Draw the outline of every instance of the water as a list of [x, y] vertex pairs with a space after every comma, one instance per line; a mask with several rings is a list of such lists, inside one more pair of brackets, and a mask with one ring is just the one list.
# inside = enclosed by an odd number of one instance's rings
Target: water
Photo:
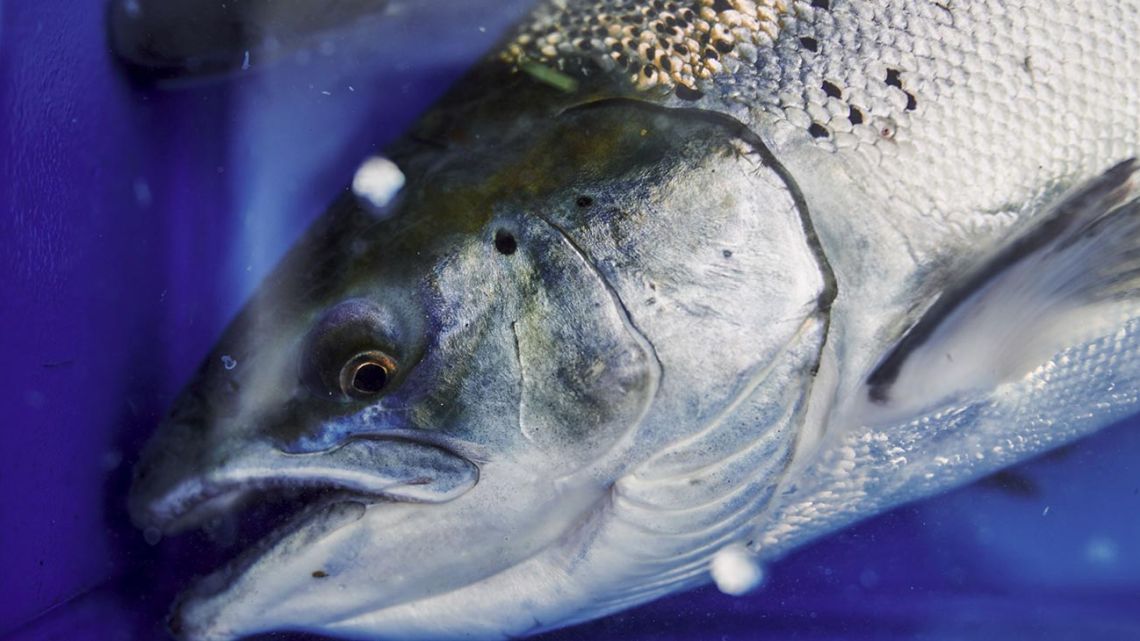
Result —
[[[162, 639], [161, 617], [191, 567], [205, 565], [198, 539], [172, 544], [128, 525], [122, 503], [138, 448], [239, 305], [302, 230], [350, 180], [358, 164], [403, 130], [509, 22], [512, 6], [485, 13], [437, 11], [437, 19], [362, 41], [359, 34], [331, 38], [270, 65], [246, 53], [236, 78], [164, 89], [130, 81], [107, 51], [101, 2], [0, 3], [0, 90], [4, 133], [0, 261], [5, 281], [0, 315], [5, 446], [0, 455], [0, 633], [6, 639]], [[747, 596], [732, 599], [708, 587], [547, 637], [553, 639], [1135, 639], [1140, 631], [1140, 423], [1132, 421], [975, 485], [867, 521], [764, 568], [765, 584]]]

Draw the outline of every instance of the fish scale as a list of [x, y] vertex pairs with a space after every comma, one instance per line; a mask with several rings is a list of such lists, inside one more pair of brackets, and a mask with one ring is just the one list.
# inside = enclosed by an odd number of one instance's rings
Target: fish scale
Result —
[[[779, 11], [779, 33], [770, 43], [758, 45], [754, 58], [733, 53], [739, 64], [694, 82], [704, 95], [694, 102], [628, 82], [628, 87], [665, 104], [728, 110], [776, 145], [807, 145], [833, 152], [836, 164], [852, 165], [871, 199], [891, 205], [882, 213], [907, 229], [909, 240], [923, 260], [945, 248], [947, 240], [963, 242], [1007, 226], [1012, 218], [992, 214], [1025, 212], [1044, 194], [1042, 178], [1066, 186], [1099, 169], [1109, 160], [1129, 156], [1137, 147], [1140, 78], [1120, 73], [1140, 65], [1140, 20], [1135, 2], [1069, 3], [970, 2], [961, 5], [917, 0], [873, 2], [839, 1], [822, 3], [792, 2]], [[587, 52], [563, 41], [551, 57], [520, 45], [517, 37], [502, 54], [512, 61], [535, 59], [573, 73], [585, 56], [606, 69], [607, 51]], [[557, 2], [539, 9], [532, 27], [524, 27], [520, 36], [596, 16], [600, 6], [591, 2]], [[840, 89], [840, 98], [828, 97], [821, 88], [828, 81]], [[851, 124], [851, 107], [864, 114], [861, 124]], [[827, 135], [812, 137], [811, 125], [820, 125]], [[891, 71], [897, 72], [899, 87], [887, 82]], [[818, 43], [813, 52], [804, 46], [805, 37]], [[915, 108], [907, 108], [907, 94], [914, 95]], [[815, 155], [814, 162], [827, 162], [825, 155]], [[626, 10], [642, 15], [637, 5]]]

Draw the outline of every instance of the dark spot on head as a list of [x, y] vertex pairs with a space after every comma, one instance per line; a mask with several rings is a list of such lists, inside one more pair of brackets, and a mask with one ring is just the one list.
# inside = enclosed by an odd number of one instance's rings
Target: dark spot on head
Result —
[[660, 60], [660, 63], [663, 69], [667, 72], [671, 71], [671, 62], [669, 58], [663, 55]]
[[312, 571], [311, 576], [314, 578], [325, 578], [329, 575], [324, 571], [322, 570]]
[[849, 113], [848, 117], [850, 122], [854, 125], [860, 124], [864, 121], [864, 117], [861, 111], [855, 106], [851, 105], [849, 109]]
[[643, 74], [648, 77], [654, 75], [656, 71], [652, 64], [645, 64], [642, 69]]
[[705, 56], [710, 59], [714, 60], [719, 59], [719, 54], [714, 48], [710, 47], [705, 49]]
[[906, 111], [914, 111], [917, 107], [917, 102], [916, 98], [913, 94], [909, 92], [905, 92], [907, 99]]
[[517, 249], [517, 242], [514, 236], [505, 230], [498, 230], [495, 235], [494, 240], [494, 244], [497, 251], [504, 255], [512, 255]]
[[674, 50], [679, 54], [683, 56], [687, 56], [689, 52], [687, 48], [682, 44], [677, 43], [673, 45]]
[[724, 258], [731, 258], [733, 254], [734, 253], [730, 250], [726, 249], [722, 251], [722, 254]]
[[591, 44], [589, 40], [582, 39], [576, 44], [581, 50], [587, 50], [591, 49]]
[[733, 8], [732, 5], [726, 0], [714, 0], [713, 6], [713, 10], [717, 12], [722, 12], [734, 9]]
[[576, 200], [576, 205], [580, 208], [586, 208], [591, 206], [594, 202], [593, 198], [587, 195], [580, 195]]
[[902, 85], [900, 75], [900, 71], [896, 69], [886, 69], [886, 79], [885, 81], [887, 85], [896, 87], [901, 89]]
[[817, 52], [819, 47], [818, 46], [818, 42], [815, 38], [809, 37], [801, 37], [800, 40], [801, 45], [806, 49], [812, 52]]
[[646, 58], [650, 60], [654, 60], [656, 56], [656, 48], [652, 47], [648, 47], [646, 51]]
[[823, 90], [827, 96], [841, 99], [842, 93], [839, 87], [833, 83], [825, 80], [821, 85]]
[[808, 132], [815, 138], [825, 138], [829, 136], [828, 130], [823, 126], [818, 123], [813, 123], [808, 127]]
[[830, 0], [812, 0], [812, 7], [826, 10], [830, 9]]
[[683, 100], [695, 101], [703, 97], [703, 92], [686, 86], [682, 84], [678, 84], [675, 90], [677, 97]]
[[724, 40], [718, 40], [712, 44], [720, 53], [725, 54], [730, 53], [734, 48], [734, 43], [729, 42]]

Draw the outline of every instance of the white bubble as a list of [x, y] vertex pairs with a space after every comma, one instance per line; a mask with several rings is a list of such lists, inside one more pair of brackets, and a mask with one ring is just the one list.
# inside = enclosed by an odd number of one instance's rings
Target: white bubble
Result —
[[358, 169], [353, 179], [352, 188], [356, 196], [376, 213], [383, 209], [389, 203], [405, 184], [405, 177], [396, 164], [384, 157], [373, 157], [366, 160]]
[[762, 583], [764, 576], [763, 569], [756, 557], [741, 544], [733, 544], [722, 549], [714, 556], [710, 565], [710, 570], [713, 579], [719, 589], [723, 592], [730, 595], [742, 595], [751, 591]]

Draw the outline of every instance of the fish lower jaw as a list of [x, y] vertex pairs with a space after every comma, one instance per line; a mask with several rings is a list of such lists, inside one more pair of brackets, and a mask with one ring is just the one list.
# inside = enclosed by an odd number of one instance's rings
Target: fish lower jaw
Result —
[[316, 500], [306, 499], [304, 507], [290, 514], [268, 532], [258, 537], [250, 544], [241, 546], [238, 555], [207, 575], [198, 579], [180, 595], [172, 608], [167, 624], [170, 631], [176, 638], [188, 641], [226, 641], [250, 634], [253, 630], [227, 630], [221, 619], [221, 611], [229, 602], [228, 594], [239, 583], [250, 568], [268, 554], [287, 556], [362, 518], [370, 505], [384, 500], [376, 497], [354, 497], [346, 493], [329, 493]]

